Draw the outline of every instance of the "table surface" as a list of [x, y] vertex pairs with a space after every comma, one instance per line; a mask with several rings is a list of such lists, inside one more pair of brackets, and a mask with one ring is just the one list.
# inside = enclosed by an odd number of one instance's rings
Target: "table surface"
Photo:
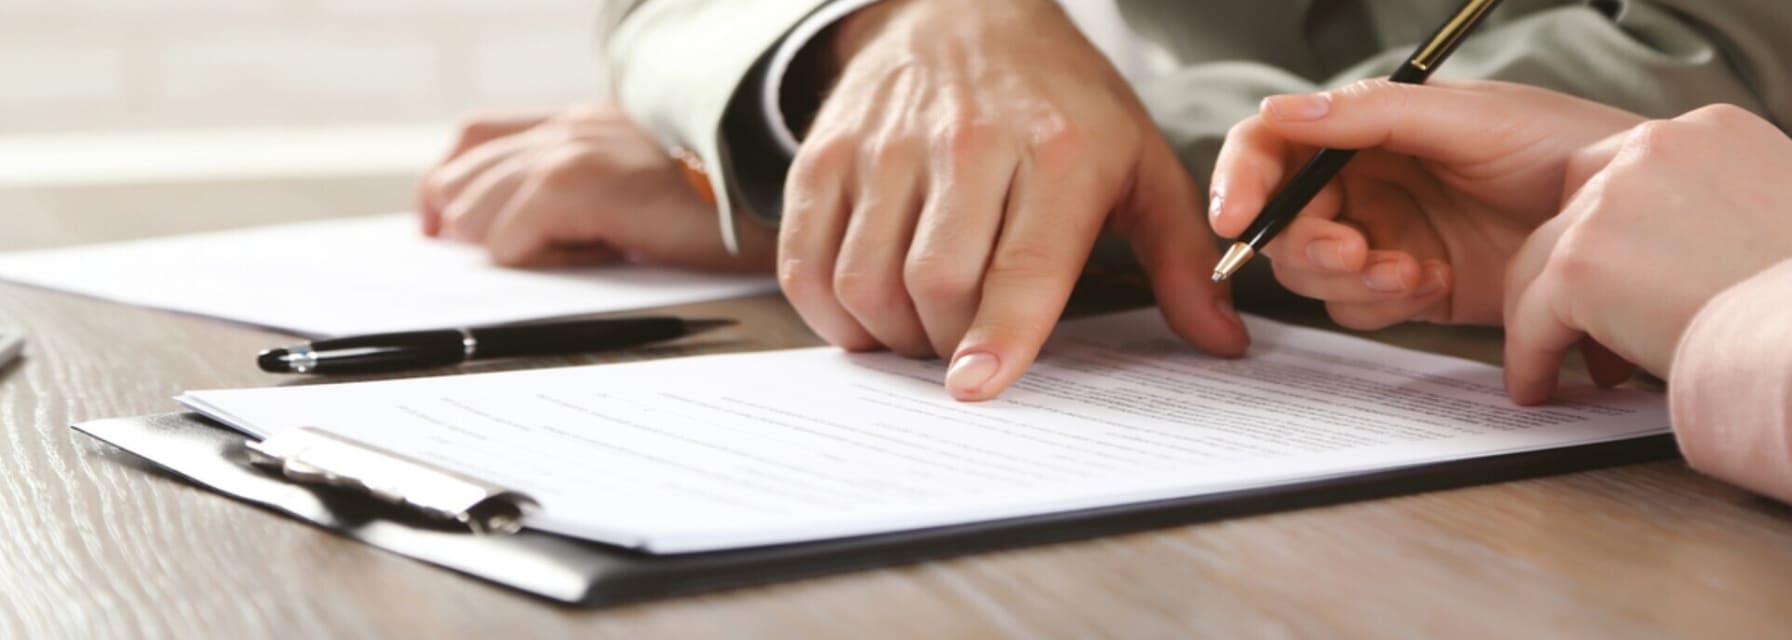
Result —
[[[0, 375], [0, 637], [451, 637], [517, 634], [528, 637], [799, 636], [803, 635], [1036, 637], [1289, 636], [1764, 636], [1785, 634], [1792, 617], [1792, 511], [1666, 462], [1238, 519], [597, 610], [561, 607], [391, 555], [214, 495], [156, 472], [67, 428], [74, 421], [170, 411], [174, 394], [189, 388], [271, 385], [281, 380], [246, 367], [245, 355], [287, 340], [276, 333], [0, 283], [0, 322], [29, 332], [28, 354]], [[281, 221], [289, 213], [151, 216], [96, 204], [77, 214], [51, 207], [15, 206], [0, 214], [0, 251]], [[817, 342], [781, 299], [770, 297], [677, 307], [680, 311], [742, 318], [743, 326], [702, 342], [618, 356], [624, 358], [806, 346]], [[1497, 333], [1415, 326], [1374, 334], [1373, 338], [1491, 361], [1498, 358]]]

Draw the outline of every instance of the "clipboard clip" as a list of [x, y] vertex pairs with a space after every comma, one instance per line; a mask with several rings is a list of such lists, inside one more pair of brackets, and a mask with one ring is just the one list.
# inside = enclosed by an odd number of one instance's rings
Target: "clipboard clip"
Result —
[[252, 465], [277, 472], [295, 482], [343, 488], [386, 502], [433, 521], [450, 523], [476, 534], [508, 535], [520, 531], [524, 514], [539, 508], [538, 503], [525, 494], [321, 429], [301, 426], [259, 441], [247, 441], [244, 445]]

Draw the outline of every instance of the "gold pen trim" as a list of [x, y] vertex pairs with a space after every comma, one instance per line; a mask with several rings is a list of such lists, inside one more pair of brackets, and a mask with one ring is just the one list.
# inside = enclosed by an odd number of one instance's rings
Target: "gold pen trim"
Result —
[[1233, 275], [1247, 262], [1255, 255], [1255, 251], [1246, 242], [1237, 242], [1229, 248], [1225, 255], [1217, 264], [1212, 275], [1212, 280], [1216, 283], [1224, 281]]
[[1436, 64], [1444, 53], [1448, 51], [1496, 4], [1497, 0], [1472, 0], [1434, 36], [1432, 40], [1412, 59], [1411, 64], [1422, 70], [1430, 71], [1432, 66]]

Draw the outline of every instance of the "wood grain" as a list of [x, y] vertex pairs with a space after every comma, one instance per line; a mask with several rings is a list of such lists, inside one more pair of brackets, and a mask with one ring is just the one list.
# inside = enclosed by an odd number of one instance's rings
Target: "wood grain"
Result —
[[[1792, 511], [1664, 463], [1219, 522], [595, 611], [562, 608], [431, 568], [217, 497], [157, 473], [68, 430], [71, 421], [171, 410], [171, 396], [187, 388], [281, 383], [246, 366], [245, 355], [285, 339], [259, 330], [0, 284], [0, 323], [23, 327], [31, 336], [27, 359], [0, 373], [0, 637], [657, 637], [662, 636], [1065, 637], [1266, 636], [1277, 637], [1772, 636], [1792, 626]], [[41, 246], [269, 221], [247, 217], [146, 218], [110, 212], [76, 216], [22, 207], [8, 214], [7, 247]], [[811, 345], [816, 342], [779, 298], [766, 297], [679, 309], [743, 318], [743, 327], [690, 344], [623, 356], [642, 357]], [[1498, 358], [1496, 333], [1413, 327], [1372, 337], [1486, 359]]]

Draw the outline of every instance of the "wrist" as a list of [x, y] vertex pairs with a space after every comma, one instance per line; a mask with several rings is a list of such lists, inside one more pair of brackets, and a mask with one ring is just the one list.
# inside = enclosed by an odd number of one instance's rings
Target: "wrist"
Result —
[[916, 6], [924, 4], [929, 0], [881, 0], [854, 12], [839, 21], [830, 31], [820, 49], [826, 52], [824, 57], [836, 73], [855, 57], [880, 35], [890, 30], [890, 26]]
[[840, 70], [883, 37], [906, 30], [928, 32], [967, 27], [985, 29], [1007, 25], [1022, 25], [1029, 20], [1043, 17], [1070, 25], [1070, 20], [1057, 0], [880, 0], [875, 3], [852, 13], [837, 24], [828, 47], [829, 56], [836, 70]]

